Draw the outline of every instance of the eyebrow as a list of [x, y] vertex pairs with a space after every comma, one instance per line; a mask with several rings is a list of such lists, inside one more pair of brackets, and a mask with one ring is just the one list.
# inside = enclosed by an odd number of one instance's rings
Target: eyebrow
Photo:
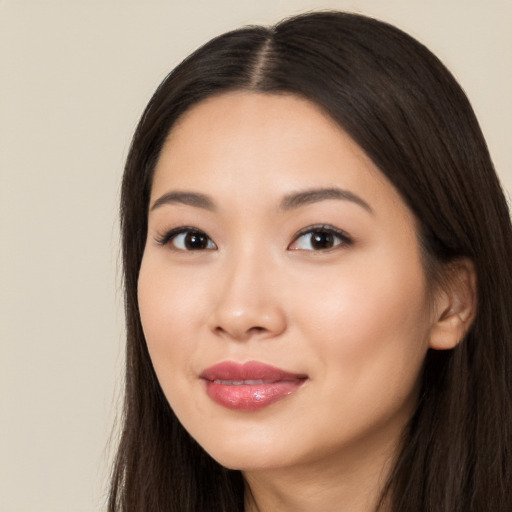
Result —
[[362, 207], [370, 213], [374, 213], [369, 204], [360, 197], [350, 191], [338, 188], [323, 188], [319, 189], [312, 189], [286, 195], [281, 203], [280, 208], [285, 211], [301, 207], [310, 204], [326, 200], [344, 200], [352, 202]]
[[[357, 195], [347, 190], [330, 187], [332, 188], [311, 189], [286, 195], [281, 202], [280, 209], [286, 211], [294, 209], [310, 204], [327, 200], [343, 200], [350, 201], [362, 207], [369, 212], [374, 213], [369, 204]], [[200, 208], [212, 211], [216, 209], [214, 202], [206, 195], [200, 193], [177, 191], [172, 191], [163, 195], [154, 202], [150, 209], [152, 211], [164, 205], [173, 204], [182, 204]]]
[[203, 194], [191, 192], [172, 191], [163, 195], [154, 202], [150, 209], [152, 211], [164, 205], [173, 204], [182, 204], [205, 209], [211, 211], [215, 210], [215, 206], [212, 200], [207, 196]]

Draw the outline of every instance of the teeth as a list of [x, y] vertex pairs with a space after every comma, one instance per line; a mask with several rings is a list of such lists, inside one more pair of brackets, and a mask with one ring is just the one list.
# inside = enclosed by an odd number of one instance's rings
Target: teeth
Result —
[[274, 381], [258, 380], [221, 380], [219, 379], [214, 381], [215, 383], [225, 385], [231, 385], [235, 386], [246, 385], [250, 385], [269, 384], [273, 382]]

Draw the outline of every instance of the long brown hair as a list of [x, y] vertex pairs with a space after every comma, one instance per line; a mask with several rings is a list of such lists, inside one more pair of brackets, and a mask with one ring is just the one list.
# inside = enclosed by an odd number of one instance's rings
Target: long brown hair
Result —
[[137, 302], [137, 281], [147, 233], [147, 212], [153, 170], [164, 141], [177, 119], [191, 106], [208, 97], [232, 90], [295, 94], [313, 101], [331, 115], [354, 139], [395, 186], [416, 217], [427, 273], [431, 276], [437, 266], [463, 256], [474, 261], [478, 283], [478, 314], [467, 337], [454, 350], [428, 352], [418, 407], [405, 433], [387, 489], [393, 512], [511, 512], [512, 504], [512, 229], [507, 205], [472, 108], [459, 85], [436, 57], [410, 36], [387, 24], [358, 15], [338, 12], [316, 12], [288, 19], [272, 27], [248, 27], [216, 37], [181, 63], [161, 84], [150, 101], [138, 125], [127, 161], [122, 187], [121, 214], [127, 332], [126, 379], [123, 428], [113, 474], [109, 505], [110, 512], [218, 512], [242, 512], [244, 485], [241, 473], [220, 467], [182, 428], [165, 398], [154, 373], [142, 331]]

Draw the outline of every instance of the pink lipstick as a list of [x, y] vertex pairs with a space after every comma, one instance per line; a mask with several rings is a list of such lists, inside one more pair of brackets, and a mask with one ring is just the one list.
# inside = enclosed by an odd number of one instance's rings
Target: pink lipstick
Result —
[[308, 378], [304, 375], [290, 373], [275, 367], [253, 361], [242, 364], [227, 361], [215, 365], [203, 371], [200, 376], [206, 383], [206, 391], [209, 397], [217, 403], [227, 408], [245, 411], [254, 411], [265, 407], [295, 392]]

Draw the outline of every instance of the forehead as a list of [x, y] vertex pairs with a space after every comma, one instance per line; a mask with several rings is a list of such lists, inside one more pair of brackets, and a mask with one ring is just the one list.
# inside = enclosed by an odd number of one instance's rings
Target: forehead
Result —
[[244, 206], [258, 198], [277, 200], [291, 191], [308, 188], [339, 187], [367, 195], [377, 202], [384, 198], [390, 201], [403, 203], [395, 189], [364, 152], [338, 124], [317, 105], [296, 95], [267, 94], [248, 92], [230, 92], [204, 100], [193, 107], [182, 116], [169, 133], [156, 166], [151, 199], [172, 189], [193, 189], [231, 200], [236, 195]]

